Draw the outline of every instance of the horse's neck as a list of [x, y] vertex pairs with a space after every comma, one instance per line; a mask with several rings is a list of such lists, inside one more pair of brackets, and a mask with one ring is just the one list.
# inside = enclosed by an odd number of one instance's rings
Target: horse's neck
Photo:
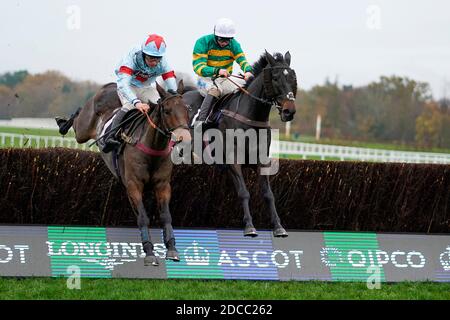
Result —
[[[160, 150], [164, 149], [167, 145], [168, 141], [168, 138], [161, 133], [150, 125], [151, 124], [147, 123], [144, 133], [141, 137], [140, 140], [144, 145], [155, 150]], [[152, 117], [152, 119], [156, 125], [160, 127], [160, 119], [159, 115], [154, 116], [156, 117]]]
[[[228, 109], [248, 118], [249, 119], [259, 121], [268, 121], [271, 108], [271, 105], [265, 104], [255, 99], [243, 92], [240, 92], [236, 97], [232, 103], [230, 103]], [[247, 91], [257, 98], [265, 99], [263, 79], [261, 74], [256, 77], [250, 85]]]

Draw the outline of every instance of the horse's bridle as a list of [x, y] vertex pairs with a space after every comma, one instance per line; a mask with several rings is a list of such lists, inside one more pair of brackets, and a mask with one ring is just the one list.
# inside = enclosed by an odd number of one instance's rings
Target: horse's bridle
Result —
[[289, 92], [285, 97], [281, 94], [275, 96], [275, 91], [271, 82], [271, 75], [269, 79], [269, 72], [273, 69], [279, 69], [290, 70], [295, 73], [290, 67], [280, 66], [276, 66], [274, 67], [266, 67], [263, 72], [264, 82], [263, 80], [264, 91], [268, 99], [264, 99], [256, 96], [251, 93], [247, 90], [243, 88], [239, 85], [229, 78], [227, 78], [228, 80], [238, 87], [238, 89], [255, 100], [267, 105], [275, 106], [279, 111], [282, 108], [279, 103], [278, 99], [286, 97], [289, 101], [295, 101], [295, 97], [293, 92]]
[[[277, 66], [275, 67], [268, 67], [263, 70], [263, 84], [264, 92], [268, 97], [270, 99], [265, 99], [258, 97], [254, 95], [244, 88], [232, 80], [228, 77], [227, 79], [236, 86], [239, 90], [253, 99], [258, 101], [266, 105], [275, 106], [280, 113], [282, 112], [282, 107], [277, 99], [281, 98], [284, 95], [275, 95], [275, 91], [273, 87], [272, 80], [272, 76], [269, 72], [273, 69], [284, 69], [287, 73], [287, 69], [291, 70], [295, 74], [294, 70], [287, 66]], [[232, 112], [228, 110], [221, 110], [222, 114], [235, 119], [248, 125], [258, 127], [269, 127], [269, 123], [265, 122], [257, 121], [249, 119], [239, 114], [238, 113], [240, 102], [241, 95], [240, 97], [239, 95], [236, 110]], [[295, 96], [293, 92], [289, 92], [286, 96], [287, 99], [291, 101], [295, 101]], [[216, 79], [215, 77], [213, 81]]]
[[[155, 108], [159, 114], [161, 119], [162, 124], [162, 128], [155, 124], [155, 123], [150, 116], [146, 113], [145, 114], [147, 118], [147, 121], [151, 127], [152, 127], [163, 135], [168, 138], [172, 138], [173, 132], [177, 129], [181, 128], [189, 130], [189, 128], [187, 124], [178, 125], [178, 126], [171, 128], [167, 128], [167, 126], [164, 120], [164, 104], [168, 101], [174, 98], [178, 97], [182, 97], [183, 96], [177, 93], [172, 95], [161, 100], [160, 98], [157, 102], [157, 108]], [[175, 136], [175, 141], [178, 141], [178, 137]]]
[[277, 94], [277, 91], [273, 85], [272, 80], [272, 69], [282, 69], [286, 72], [291, 71], [295, 76], [295, 71], [288, 66], [276, 66], [272, 67], [268, 67], [264, 68], [263, 73], [263, 80], [264, 90], [266, 95], [272, 103], [272, 104], [276, 106], [280, 112], [282, 107], [280, 107], [279, 99], [285, 98], [290, 101], [295, 101], [295, 94], [291, 91], [285, 96], [282, 94]]

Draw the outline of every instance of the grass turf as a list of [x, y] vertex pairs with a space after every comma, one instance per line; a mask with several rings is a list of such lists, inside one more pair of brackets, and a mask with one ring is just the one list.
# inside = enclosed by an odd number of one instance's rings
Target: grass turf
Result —
[[[49, 129], [29, 128], [25, 128], [5, 127], [0, 127], [0, 132], [6, 133], [10, 133], [27, 135], [31, 135], [52, 136], [61, 136], [58, 131], [59, 130], [53, 129]], [[71, 129], [67, 134], [66, 136], [69, 137], [74, 137], [74, 131]]]
[[141, 299], [178, 300], [182, 299], [203, 300], [211, 299], [218, 300], [309, 300], [322, 299], [339, 300], [343, 299], [358, 300], [394, 300], [398, 299], [413, 300], [450, 300], [450, 283], [410, 282], [395, 283], [390, 284], [382, 283], [380, 289], [369, 290], [365, 283], [341, 282], [337, 283], [325, 282], [299, 282], [295, 281], [285, 282], [249, 281], [186, 280], [144, 280], [122, 279], [81, 279], [81, 290], [71, 290], [66, 287], [66, 278], [0, 278], [0, 299], [12, 300], [17, 299], [80, 299], [86, 300], [97, 299], [124, 299], [137, 300]]

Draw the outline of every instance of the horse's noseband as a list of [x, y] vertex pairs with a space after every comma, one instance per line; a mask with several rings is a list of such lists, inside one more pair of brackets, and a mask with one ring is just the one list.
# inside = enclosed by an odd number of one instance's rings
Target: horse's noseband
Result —
[[291, 101], [295, 101], [295, 97], [293, 93], [294, 92], [289, 92], [286, 97], [287, 97], [287, 99]]

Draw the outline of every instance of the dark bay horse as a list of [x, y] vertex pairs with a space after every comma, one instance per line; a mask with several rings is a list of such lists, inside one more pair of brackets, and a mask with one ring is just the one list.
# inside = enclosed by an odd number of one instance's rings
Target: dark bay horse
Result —
[[[268, 173], [262, 174], [263, 169], [267, 169], [269, 165], [258, 160], [256, 163], [240, 163], [236, 160], [236, 156], [239, 152], [244, 153], [248, 162], [250, 149], [259, 148], [264, 144], [268, 153], [271, 141], [270, 128], [268, 121], [272, 105], [277, 107], [283, 122], [292, 120], [296, 111], [295, 100], [297, 89], [297, 81], [295, 73], [290, 67], [291, 56], [288, 51], [284, 56], [278, 52], [273, 56], [267, 52], [252, 66], [255, 77], [247, 82], [244, 90], [239, 91], [219, 101], [221, 112], [218, 122], [218, 128], [221, 132], [222, 139], [221, 143], [225, 146], [230, 142], [233, 150], [223, 148], [225, 159], [229, 156], [231, 151], [234, 158], [231, 162], [226, 162], [234, 184], [244, 212], [245, 236], [256, 237], [257, 233], [252, 221], [249, 206], [250, 195], [243, 177], [242, 170], [243, 165], [251, 168], [259, 174], [259, 182], [262, 193], [270, 211], [274, 237], [288, 237], [287, 233], [281, 224], [275, 205], [275, 200], [270, 186]], [[246, 144], [244, 148], [239, 147], [234, 139], [227, 142], [227, 133], [228, 129], [240, 130], [245, 134], [255, 131], [257, 140]], [[197, 90], [183, 94], [183, 99], [190, 108], [190, 118], [194, 119], [203, 99]]]
[[[125, 187], [134, 213], [136, 214], [142, 242], [146, 256], [144, 260], [145, 265], [159, 265], [158, 260], [154, 253], [149, 231], [149, 219], [143, 203], [143, 196], [144, 186], [150, 183], [154, 190], [161, 221], [163, 225], [163, 236], [165, 245], [167, 249], [166, 259], [179, 261], [179, 256], [175, 246], [175, 240], [169, 206], [171, 195], [171, 189], [170, 182], [173, 165], [170, 156], [171, 149], [178, 140], [190, 141], [191, 137], [188, 126], [188, 113], [181, 94], [185, 88], [181, 80], [176, 94], [169, 93], [157, 84], [157, 89], [161, 98], [157, 104], [149, 103], [151, 107], [149, 118], [141, 114], [141, 121], [136, 124], [130, 139], [119, 152], [101, 153], [102, 158], [114, 176], [120, 180]], [[62, 133], [67, 132], [72, 124], [74, 129], [78, 143], [84, 143], [91, 139], [99, 139], [104, 125], [121, 105], [117, 92], [117, 87], [115, 83], [111, 83], [104, 86], [81, 108], [67, 120], [59, 119], [57, 121]], [[125, 128], [123, 134], [127, 133]]]

